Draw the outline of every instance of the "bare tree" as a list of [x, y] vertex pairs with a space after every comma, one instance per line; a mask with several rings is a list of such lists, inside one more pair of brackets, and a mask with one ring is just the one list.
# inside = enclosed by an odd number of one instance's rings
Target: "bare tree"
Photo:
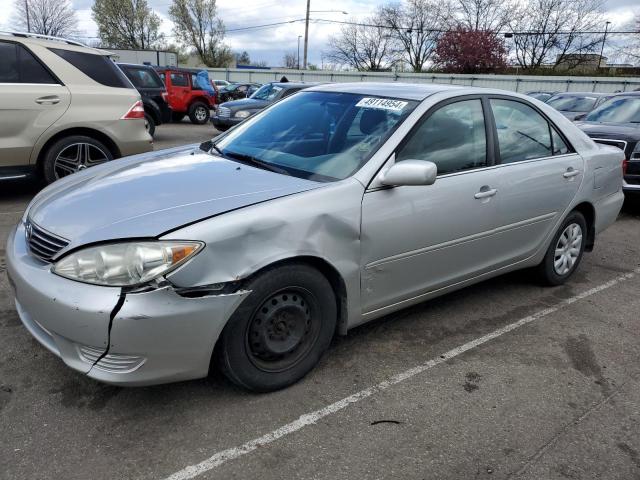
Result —
[[353, 23], [343, 25], [339, 33], [329, 38], [327, 51], [323, 53], [324, 57], [331, 62], [341, 65], [345, 65], [363, 71], [375, 71], [388, 69], [393, 65], [396, 55], [395, 42], [390, 30], [383, 25], [383, 18], [377, 14], [359, 22], [352, 20]]
[[224, 24], [217, 14], [216, 0], [174, 0], [169, 10], [169, 15], [174, 23], [174, 31], [177, 41], [186, 47], [194, 49], [204, 64], [210, 67], [225, 67], [233, 63], [234, 58], [228, 46], [223, 43], [225, 32]]
[[283, 59], [283, 65], [287, 68], [292, 69], [296, 69], [298, 66], [299, 60], [297, 56], [296, 52], [288, 52], [284, 54]]
[[72, 36], [77, 33], [77, 19], [76, 14], [69, 0], [30, 0], [26, 2], [23, 0], [15, 0], [14, 4], [15, 10], [13, 22], [17, 29], [23, 31], [28, 31], [39, 34], [63, 37]]
[[92, 16], [98, 27], [98, 35], [103, 47], [139, 49], [160, 48], [164, 43], [164, 36], [158, 31], [162, 20], [148, 5], [147, 0], [95, 0], [92, 10]]
[[453, 19], [456, 27], [463, 28], [470, 31], [477, 31], [497, 33], [509, 25], [514, 5], [513, 0], [455, 0], [453, 5], [454, 13]]
[[513, 35], [513, 41], [517, 63], [524, 69], [538, 68], [545, 63], [553, 64], [554, 68], [560, 64], [570, 64], [574, 67], [587, 59], [583, 54], [594, 53], [602, 43], [602, 35], [588, 35], [581, 32], [600, 29], [602, 21], [601, 12], [602, 5], [601, 0], [532, 0], [516, 13], [510, 25]]
[[390, 29], [393, 37], [401, 47], [403, 58], [415, 72], [421, 72], [433, 56], [439, 36], [446, 30], [452, 16], [452, 6], [448, 1], [428, 0], [408, 0], [401, 4], [391, 4], [383, 7], [381, 11], [382, 20]]

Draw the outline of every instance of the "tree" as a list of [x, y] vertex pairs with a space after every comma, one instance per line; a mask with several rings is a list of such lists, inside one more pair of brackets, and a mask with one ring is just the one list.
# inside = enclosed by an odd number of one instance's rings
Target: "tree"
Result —
[[249, 65], [251, 64], [251, 60], [249, 55], [247, 51], [243, 51], [243, 52], [239, 54], [237, 53], [235, 54], [236, 60], [236, 64], [241, 65]]
[[74, 36], [77, 30], [77, 19], [76, 14], [69, 0], [30, 0], [26, 2], [23, 0], [15, 0], [14, 4], [15, 10], [13, 22], [17, 30], [26, 31], [39, 34], [62, 37]]
[[285, 68], [294, 69], [298, 68], [299, 59], [298, 58], [296, 52], [288, 52], [284, 54], [283, 59], [283, 64]]
[[147, 0], [95, 0], [92, 10], [92, 16], [98, 27], [98, 35], [103, 47], [112, 48], [147, 49], [161, 48], [164, 43], [164, 37], [159, 31], [161, 19], [148, 5]]
[[382, 25], [384, 19], [379, 15], [375, 15], [357, 23], [356, 19], [349, 24], [343, 25], [339, 33], [329, 38], [327, 51], [323, 53], [324, 57], [330, 61], [340, 65], [346, 65], [361, 71], [374, 71], [385, 70], [391, 67], [395, 60], [394, 41], [388, 29]]
[[229, 47], [223, 43], [225, 32], [223, 21], [217, 15], [216, 0], [174, 0], [169, 10], [169, 15], [174, 23], [174, 31], [177, 41], [186, 47], [194, 49], [202, 62], [209, 67], [226, 67], [233, 63], [233, 55]]
[[510, 21], [514, 5], [511, 0], [456, 0], [453, 5], [454, 13], [454, 21], [456, 25], [472, 31], [487, 31], [496, 33], [508, 26]]
[[435, 52], [434, 61], [440, 68], [449, 73], [462, 73], [466, 74], [491, 72], [506, 67], [507, 51], [503, 40], [490, 31], [470, 30], [460, 27], [443, 34], [438, 41]]
[[452, 5], [446, 1], [430, 0], [408, 0], [402, 4], [391, 4], [383, 7], [381, 15], [384, 24], [390, 28], [393, 37], [401, 47], [403, 58], [411, 67], [414, 72], [421, 72], [433, 55], [440, 35], [446, 29], [452, 14]]
[[601, 0], [533, 0], [522, 6], [521, 10], [514, 13], [514, 17], [510, 24], [517, 63], [524, 69], [538, 68], [545, 63], [553, 63], [554, 68], [570, 59], [572, 64], [576, 66], [587, 59], [584, 54], [599, 52], [598, 48], [602, 43], [602, 35], [588, 35], [580, 32], [601, 29], [602, 18], [601, 13], [602, 5]]

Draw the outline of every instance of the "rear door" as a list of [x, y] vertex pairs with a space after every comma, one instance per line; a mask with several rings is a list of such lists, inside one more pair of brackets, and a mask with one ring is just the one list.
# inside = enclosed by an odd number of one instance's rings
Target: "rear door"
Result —
[[169, 90], [169, 103], [172, 109], [179, 112], [187, 112], [191, 89], [188, 74], [180, 72], [167, 72], [171, 86]]
[[27, 48], [17, 42], [0, 41], [0, 167], [28, 165], [34, 145], [40, 136], [57, 120], [64, 114], [70, 103], [70, 92]]
[[563, 216], [578, 190], [583, 178], [584, 167], [582, 158], [577, 154], [555, 126], [539, 111], [527, 102], [518, 99], [497, 97], [488, 99], [495, 120], [499, 184], [498, 210], [499, 230], [497, 249], [500, 254], [498, 265], [512, 263], [527, 258], [536, 252], [559, 219]]

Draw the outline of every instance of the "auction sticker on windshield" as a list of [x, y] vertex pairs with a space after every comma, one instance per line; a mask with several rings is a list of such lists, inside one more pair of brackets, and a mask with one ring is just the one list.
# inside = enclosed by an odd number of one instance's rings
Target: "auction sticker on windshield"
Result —
[[387, 110], [395, 111], [400, 112], [409, 102], [404, 101], [380, 98], [362, 98], [356, 105], [356, 107], [371, 108]]

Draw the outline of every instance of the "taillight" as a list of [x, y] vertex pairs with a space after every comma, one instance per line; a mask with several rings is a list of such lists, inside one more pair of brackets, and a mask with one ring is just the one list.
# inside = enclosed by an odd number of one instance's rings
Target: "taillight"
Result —
[[144, 119], [144, 107], [142, 101], [138, 100], [129, 110], [125, 115], [120, 118], [122, 119]]
[[629, 161], [627, 158], [624, 158], [622, 163], [622, 167], [623, 175], [626, 175], [628, 165]]

